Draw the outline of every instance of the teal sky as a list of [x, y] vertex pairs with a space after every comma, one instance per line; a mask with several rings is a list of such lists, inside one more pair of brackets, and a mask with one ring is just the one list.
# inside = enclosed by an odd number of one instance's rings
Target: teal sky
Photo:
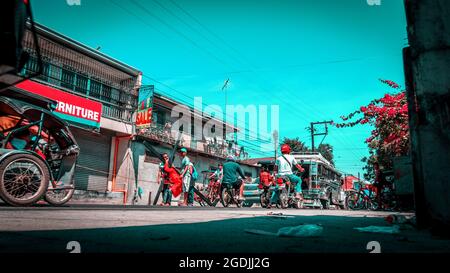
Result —
[[[201, 96], [206, 104], [224, 104], [225, 96], [220, 90], [225, 79], [230, 78], [228, 104], [280, 105], [280, 138], [298, 136], [310, 146], [311, 141], [305, 128], [312, 121], [334, 120], [339, 122], [339, 116], [350, 113], [375, 98], [381, 97], [388, 89], [379, 83], [378, 78], [392, 79], [404, 87], [401, 50], [407, 43], [405, 14], [402, 0], [382, 0], [380, 6], [369, 6], [366, 0], [262, 0], [258, 1], [236, 0], [220, 1], [190, 0], [81, 0], [81, 6], [68, 5], [66, 0], [36, 0], [32, 2], [36, 21], [94, 48], [100, 45], [102, 52], [141, 70], [145, 74], [144, 83], [155, 84], [156, 90], [189, 103], [194, 101], [187, 97]], [[331, 128], [325, 142], [334, 145], [336, 166], [344, 172], [356, 174], [362, 172], [360, 158], [368, 154], [364, 140], [369, 136], [371, 128], [359, 126], [355, 128], [345, 129]], [[253, 157], [263, 156], [255, 151], [250, 151]], [[252, 142], [249, 147], [255, 149], [259, 142]], [[318, 136], [316, 143], [322, 141]]]

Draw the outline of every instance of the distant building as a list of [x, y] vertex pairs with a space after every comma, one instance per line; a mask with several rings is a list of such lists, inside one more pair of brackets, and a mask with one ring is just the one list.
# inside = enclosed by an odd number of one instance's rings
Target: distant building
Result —
[[[182, 133], [180, 147], [185, 147], [188, 151], [188, 155], [190, 159], [194, 164], [200, 176], [196, 185], [208, 183], [201, 174], [208, 170], [212, 170], [216, 169], [219, 163], [225, 162], [227, 155], [234, 155], [241, 165], [246, 175], [254, 178], [258, 175], [257, 170], [258, 168], [246, 162], [248, 155], [243, 148], [234, 141], [232, 136], [225, 138], [225, 131], [238, 132], [238, 128], [216, 119], [215, 121], [223, 126], [223, 134], [215, 139], [208, 139], [194, 140], [193, 129], [190, 134]], [[154, 93], [153, 101], [152, 122], [149, 128], [144, 130], [138, 131], [139, 135], [149, 141], [155, 149], [160, 153], [171, 153], [176, 140], [175, 140], [170, 131], [177, 129], [172, 127], [177, 118], [171, 118], [171, 111], [174, 106], [179, 105], [186, 105], [173, 99], [158, 93]], [[148, 152], [142, 144], [134, 142], [133, 153], [138, 163], [138, 186], [144, 190], [145, 199], [138, 201], [143, 204], [149, 203], [147, 197], [154, 198], [158, 188], [157, 179], [158, 168], [160, 160], [152, 154]], [[192, 124], [197, 122], [203, 125], [210, 120], [215, 118], [205, 116], [191, 108]], [[174, 166], [181, 166], [180, 158], [175, 156]]]

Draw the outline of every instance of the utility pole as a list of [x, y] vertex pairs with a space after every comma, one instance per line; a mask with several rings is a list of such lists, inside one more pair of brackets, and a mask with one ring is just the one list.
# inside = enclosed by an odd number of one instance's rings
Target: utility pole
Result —
[[[330, 124], [333, 122], [331, 121], [325, 121], [321, 122], [311, 122], [310, 125], [311, 138], [312, 146], [312, 153], [313, 151], [314, 153], [315, 149], [314, 137], [317, 136], [323, 135], [325, 137], [321, 140], [323, 141], [328, 133], [328, 124]], [[325, 132], [321, 133], [315, 133], [314, 131], [314, 127], [315, 125], [319, 125], [322, 124], [325, 126]]]
[[450, 185], [448, 177], [448, 171], [450, 167], [449, 139], [450, 133], [448, 129], [449, 115], [448, 111], [450, 94], [448, 71], [450, 71], [450, 38], [447, 31], [450, 27], [448, 12], [450, 8], [450, 1], [410, 0], [405, 2], [409, 46], [403, 50], [405, 74], [406, 92], [408, 104], [411, 150], [411, 159], [413, 167], [414, 191], [414, 199], [418, 226], [422, 228], [431, 227], [437, 227], [448, 234], [450, 230], [450, 210], [448, 205], [450, 198]]
[[227, 101], [227, 90], [230, 79], [228, 77], [226, 81], [225, 79], [224, 85], [223, 83], [222, 91], [225, 91], [225, 111], [226, 113]]
[[275, 160], [277, 159], [277, 155], [278, 139], [278, 131], [276, 130], [273, 131], [274, 146]]

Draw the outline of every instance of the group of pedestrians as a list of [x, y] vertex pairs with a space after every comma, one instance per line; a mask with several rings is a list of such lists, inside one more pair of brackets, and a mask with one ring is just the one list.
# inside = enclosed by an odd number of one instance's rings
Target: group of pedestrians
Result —
[[[178, 153], [181, 159], [181, 165], [179, 169], [175, 168], [170, 161], [167, 153], [162, 155], [163, 161], [160, 165], [158, 179], [158, 183], [164, 183], [162, 189], [162, 206], [171, 206], [172, 196], [177, 197], [183, 192], [183, 202], [179, 203], [179, 206], [193, 206], [194, 200], [194, 183], [198, 175], [194, 166], [187, 154], [187, 148], [181, 148]], [[289, 145], [285, 144], [281, 146], [281, 155], [276, 160], [274, 176], [272, 176], [268, 170], [263, 168], [260, 174], [260, 187], [270, 185], [276, 186], [271, 199], [272, 204], [277, 202], [275, 194], [279, 186], [276, 180], [282, 177], [286, 177], [291, 181], [295, 188], [296, 198], [302, 199], [302, 181], [300, 177], [294, 174], [293, 169], [295, 169], [301, 173], [305, 171], [291, 154], [291, 149]], [[239, 190], [239, 200], [244, 201], [244, 185], [243, 181], [247, 179], [242, 168], [235, 160], [233, 156], [228, 156], [225, 163], [219, 163], [217, 170], [209, 176], [209, 179], [215, 179], [217, 183], [227, 183]]]
[[[166, 206], [170, 206], [172, 201], [172, 197], [177, 197], [183, 192], [183, 202], [179, 203], [179, 206], [193, 206], [194, 200], [194, 183], [198, 175], [194, 166], [187, 154], [187, 149], [182, 147], [179, 151], [179, 155], [181, 159], [181, 164], [179, 169], [175, 168], [170, 161], [167, 152], [162, 155], [163, 162], [160, 165], [157, 179], [158, 183], [163, 183], [162, 190], [162, 203], [159, 205]], [[228, 156], [224, 164], [219, 164], [218, 168], [210, 177], [210, 179], [214, 177], [218, 183], [229, 183], [234, 187], [239, 189], [239, 199], [244, 200], [243, 192], [244, 190], [244, 184], [240, 178], [244, 180], [246, 179], [244, 172], [240, 166], [235, 160], [233, 156]]]
[[162, 192], [162, 201], [161, 205], [166, 206], [171, 206], [172, 196], [177, 197], [183, 192], [183, 202], [178, 204], [181, 206], [193, 206], [194, 198], [194, 185], [193, 185], [196, 171], [194, 166], [187, 155], [187, 148], [180, 148], [179, 155], [181, 158], [181, 164], [180, 169], [175, 168], [170, 161], [168, 154], [166, 153], [162, 154], [163, 161], [160, 165], [157, 181], [159, 183], [163, 183]]

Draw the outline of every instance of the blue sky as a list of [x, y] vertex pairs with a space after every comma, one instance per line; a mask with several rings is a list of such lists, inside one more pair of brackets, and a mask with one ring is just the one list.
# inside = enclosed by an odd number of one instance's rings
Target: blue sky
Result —
[[[36, 21], [94, 48], [100, 45], [102, 52], [139, 69], [145, 74], [144, 83], [155, 84], [156, 90], [185, 101], [190, 97], [201, 96], [206, 104], [224, 104], [225, 96], [220, 90], [225, 79], [230, 78], [228, 93], [228, 104], [280, 105], [280, 138], [298, 136], [310, 146], [311, 141], [305, 128], [312, 121], [334, 120], [339, 122], [339, 116], [352, 112], [373, 99], [380, 97], [389, 89], [379, 83], [378, 78], [391, 79], [404, 86], [401, 51], [407, 43], [406, 22], [402, 0], [382, 0], [380, 6], [369, 6], [366, 0], [252, 0], [207, 1], [203, 0], [81, 0], [81, 6], [68, 5], [66, 0], [36, 0], [32, 2]], [[371, 128], [359, 126], [355, 128], [343, 129], [331, 128], [325, 142], [334, 145], [336, 166], [344, 172], [357, 174], [363, 166], [359, 159], [368, 154], [364, 140], [369, 136]], [[254, 158], [262, 155], [251, 151]], [[151, 78], [163, 83], [153, 82]]]

